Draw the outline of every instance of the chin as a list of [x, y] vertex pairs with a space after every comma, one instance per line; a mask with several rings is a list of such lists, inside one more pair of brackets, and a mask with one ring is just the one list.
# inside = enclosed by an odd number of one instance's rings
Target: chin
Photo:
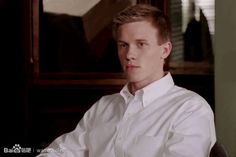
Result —
[[141, 80], [140, 78], [136, 76], [137, 77], [133, 76], [127, 76], [127, 79], [128, 81], [133, 83], [138, 82]]

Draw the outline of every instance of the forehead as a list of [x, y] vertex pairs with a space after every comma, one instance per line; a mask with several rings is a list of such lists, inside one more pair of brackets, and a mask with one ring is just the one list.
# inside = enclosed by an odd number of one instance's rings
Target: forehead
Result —
[[138, 21], [134, 22], [126, 23], [120, 26], [119, 27], [117, 31], [117, 38], [118, 40], [139, 39], [156, 40], [157, 40], [158, 36], [158, 29], [153, 25], [151, 21], [146, 20], [144, 21]]

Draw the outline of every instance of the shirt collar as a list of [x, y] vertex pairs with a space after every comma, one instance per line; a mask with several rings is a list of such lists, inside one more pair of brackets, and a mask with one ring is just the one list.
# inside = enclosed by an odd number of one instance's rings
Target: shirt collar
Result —
[[132, 99], [134, 96], [129, 92], [128, 88], [128, 84], [126, 84], [122, 89], [120, 92], [120, 94], [124, 99], [126, 104], [128, 104], [131, 98]]
[[[143, 101], [143, 106], [145, 107], [153, 101], [153, 100], [158, 98], [162, 96], [167, 93], [168, 90], [174, 86], [174, 82], [172, 77], [170, 73], [168, 72], [165, 76], [158, 80], [148, 85], [142, 89], [136, 91], [135, 95], [137, 94], [141, 95], [142, 103]], [[134, 97], [129, 91], [128, 88], [128, 84], [126, 84], [120, 92], [121, 95], [124, 99], [127, 105], [130, 100], [130, 99]]]

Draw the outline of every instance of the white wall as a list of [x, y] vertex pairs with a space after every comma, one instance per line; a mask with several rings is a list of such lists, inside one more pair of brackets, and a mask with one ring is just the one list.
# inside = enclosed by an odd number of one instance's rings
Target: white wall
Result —
[[86, 13], [99, 2], [102, 0], [43, 0], [43, 7], [45, 12], [59, 13], [63, 13], [76, 16], [82, 16]]
[[221, 143], [225, 145], [226, 149], [229, 151], [230, 157], [236, 157], [236, 8], [236, 0], [216, 0], [216, 21], [215, 44], [215, 84], [216, 90], [215, 88], [216, 110], [216, 127], [218, 139]]
[[[76, 16], [82, 16], [85, 14], [101, 1], [102, 0], [43, 0], [43, 7], [45, 12], [59, 13], [63, 13]], [[117, 3], [125, 0], [114, 0], [109, 3]], [[132, 4], [136, 4], [136, 1], [138, 0], [127, 0], [125, 1], [130, 1]]]

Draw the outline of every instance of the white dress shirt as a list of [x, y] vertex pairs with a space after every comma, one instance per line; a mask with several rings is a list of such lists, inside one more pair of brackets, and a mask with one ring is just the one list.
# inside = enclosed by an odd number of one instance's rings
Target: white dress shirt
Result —
[[211, 148], [214, 144], [216, 140], [214, 121], [214, 115], [208, 103], [200, 96], [193, 92], [175, 85], [169, 72], [162, 78], [139, 90], [133, 96], [128, 90], [127, 85], [118, 93], [112, 95], [104, 96], [91, 107], [85, 114], [83, 118], [72, 132], [63, 135], [59, 137], [48, 146], [38, 157], [56, 157], [60, 156], [67, 157], [208, 157]]

